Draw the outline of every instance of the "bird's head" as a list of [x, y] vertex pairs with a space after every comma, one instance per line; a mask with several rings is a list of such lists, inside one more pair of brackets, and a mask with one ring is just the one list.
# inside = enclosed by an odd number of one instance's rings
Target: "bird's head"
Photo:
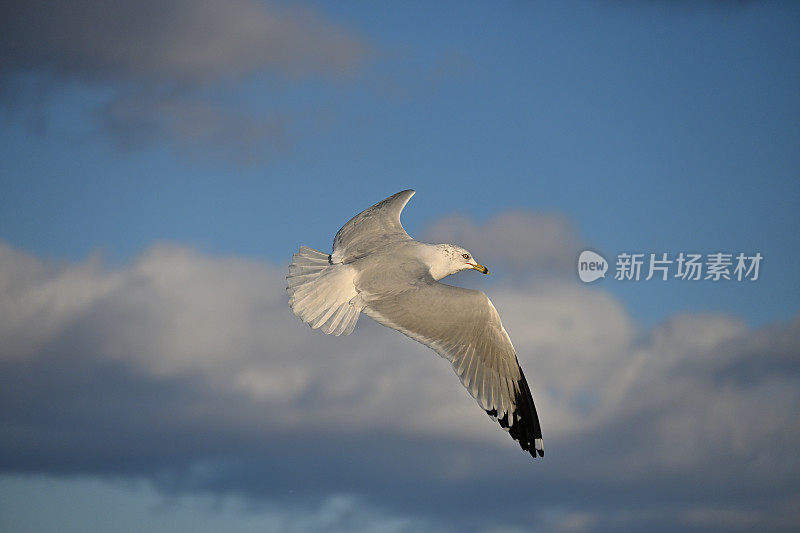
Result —
[[463, 248], [452, 244], [441, 244], [436, 247], [439, 252], [436, 263], [431, 269], [431, 273], [436, 280], [440, 279], [446, 276], [468, 269], [474, 269], [484, 274], [488, 274], [488, 269], [476, 261], [470, 252]]

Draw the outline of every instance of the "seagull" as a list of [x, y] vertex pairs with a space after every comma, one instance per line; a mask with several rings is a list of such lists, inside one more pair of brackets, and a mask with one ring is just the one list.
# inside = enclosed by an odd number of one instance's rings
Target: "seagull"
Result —
[[313, 328], [335, 336], [351, 334], [362, 312], [382, 325], [392, 328], [429, 347], [449, 361], [464, 387], [490, 417], [499, 423], [521, 447], [535, 458], [544, 456], [542, 433], [531, 391], [517, 358], [515, 350], [494, 306], [484, 292], [444, 284], [439, 281], [449, 275], [469, 268], [488, 275], [488, 269], [476, 261], [470, 252], [454, 244], [429, 244], [416, 241], [407, 234], [400, 222], [401, 212], [415, 192], [409, 189], [390, 196], [350, 219], [336, 234], [330, 255], [302, 245], [293, 257], [287, 278], [289, 304], [296, 315]]

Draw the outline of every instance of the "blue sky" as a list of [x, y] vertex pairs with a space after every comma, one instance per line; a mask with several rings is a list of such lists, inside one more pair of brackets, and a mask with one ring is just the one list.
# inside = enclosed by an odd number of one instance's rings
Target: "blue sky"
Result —
[[[756, 417], [764, 405], [791, 421], [778, 442], [796, 443], [797, 345], [800, 174], [800, 7], [793, 3], [644, 1], [610, 2], [265, 3], [241, 0], [234, 2], [85, 3], [70, 12], [29, 3], [3, 8], [0, 62], [0, 242], [3, 246], [4, 371], [31, 389], [4, 405], [3, 426], [9, 435], [43, 435], [56, 411], [48, 402], [90, 385], [89, 397], [113, 404], [106, 413], [71, 403], [63, 415], [78, 426], [143, 409], [151, 393], [181, 413], [194, 401], [217, 414], [206, 426], [193, 418], [173, 438], [187, 458], [179, 460], [157, 448], [174, 442], [151, 434], [139, 447], [89, 446], [64, 427], [63, 446], [27, 454], [17, 437], [0, 440], [4, 493], [25, 489], [51, 499], [70, 484], [92, 499], [102, 479], [112, 483], [123, 521], [148, 498], [247, 498], [267, 522], [293, 519], [275, 511], [289, 492], [297, 513], [324, 513], [330, 504], [357, 508], [362, 529], [444, 528], [443, 515], [423, 504], [401, 505], [426, 462], [403, 456], [404, 476], [381, 463], [379, 438], [359, 425], [338, 432], [338, 411], [331, 412], [333, 438], [356, 450], [345, 458], [318, 462], [333, 475], [364, 458], [353, 480], [311, 491], [301, 483], [234, 483], [223, 465], [249, 465], [259, 473], [278, 468], [270, 457], [306, 434], [287, 422], [272, 421], [249, 431], [258, 408], [273, 409], [270, 373], [311, 387], [310, 357], [331, 350], [362, 368], [374, 368], [359, 355], [365, 343], [386, 343], [385, 353], [421, 352], [411, 367], [425, 373], [428, 353], [361, 319], [355, 334], [340, 342], [292, 324], [281, 285], [286, 264], [300, 243], [327, 251], [337, 229], [357, 212], [403, 188], [418, 190], [402, 217], [409, 234], [462, 243], [494, 271], [489, 278], [456, 277], [456, 282], [484, 289], [495, 302], [525, 366], [542, 401], [567, 422], [555, 424], [555, 442], [579, 457], [588, 437], [603, 436], [603, 420], [646, 448], [671, 424], [685, 431], [701, 421], [711, 434], [686, 445], [686, 457], [640, 457], [650, 473], [632, 468], [628, 485], [561, 456], [542, 468], [553, 489], [538, 507], [508, 497], [507, 522], [480, 515], [481, 527], [526, 527], [532, 520], [544, 529], [637, 527], [675, 515], [676, 525], [725, 529], [730, 522], [791, 528], [799, 518], [788, 510], [799, 495], [797, 483], [753, 479], [752, 497], [778, 516], [772, 524], [755, 508], [742, 508], [732, 486], [701, 484], [707, 494], [723, 494], [700, 509], [666, 495], [687, 470], [715, 474], [725, 468], [700, 451], [706, 443], [740, 438], [719, 406], [736, 382], [748, 384], [735, 403]], [[587, 247], [613, 261], [620, 252], [762, 253], [759, 281], [600, 281], [585, 287], [576, 280], [574, 258]], [[690, 380], [685, 397], [707, 400], [708, 413], [674, 421], [663, 402], [645, 413], [664, 422], [636, 440], [634, 414], [611, 397], [612, 388], [638, 399], [638, 389], [619, 376], [653, 366], [654, 391], [677, 374]], [[459, 457], [482, 456], [480, 471], [424, 477], [429, 486], [465, 492], [470, 482], [500, 487], [499, 469], [530, 468], [504, 440], [482, 441], [480, 413], [465, 403], [463, 421], [477, 423]], [[380, 426], [380, 433], [413, 448], [444, 451], [461, 430], [438, 431], [410, 418], [397, 429]], [[654, 487], [634, 502], [612, 495], [607, 509], [581, 504], [594, 497], [586, 482], [619, 496], [631, 488]], [[783, 444], [773, 444], [759, 456], [722, 455], [754, 469], [785, 457]], [[364, 472], [367, 466], [398, 476], [382, 493]], [[217, 426], [228, 439], [192, 448], [185, 434], [207, 438]], [[238, 393], [249, 407], [240, 421], [224, 423]], [[392, 405], [368, 396], [377, 405], [363, 417], [384, 418]], [[260, 332], [258, 322], [274, 315], [286, 325]], [[64, 373], [63, 391], [36, 392]], [[108, 458], [102, 464], [85, 458], [82, 445]], [[230, 525], [253, 518], [226, 508]], [[591, 381], [594, 364], [617, 371]], [[260, 456], [254, 442], [283, 442]], [[227, 311], [226, 318], [196, 310], [207, 305]], [[44, 517], [16, 513], [19, 527]], [[503, 458], [488, 469], [486, 449]], [[175, 512], [191, 521], [193, 502]], [[335, 389], [318, 397], [338, 406]], [[80, 506], [68, 509], [81, 531]], [[308, 410], [316, 397], [309, 391], [300, 402]], [[87, 372], [84, 378], [67, 371], [70, 364]], [[126, 479], [144, 483], [126, 492]], [[410, 384], [417, 370], [402, 370]], [[224, 472], [204, 478], [196, 470]], [[276, 345], [295, 358], [275, 355]], [[348, 529], [334, 520], [324, 527]]]
[[[97, 114], [122, 91], [114, 86], [146, 83], [108, 67], [105, 83], [75, 79], [51, 81], [43, 91], [49, 95], [33, 109], [12, 104], [2, 141], [4, 188], [0, 224], [7, 242], [50, 258], [79, 259], [99, 249], [112, 260], [128, 260], [155, 241], [183, 242], [215, 254], [236, 254], [283, 263], [300, 240], [324, 249], [343, 219], [381, 198], [410, 186], [421, 191], [406, 222], [411, 232], [420, 230], [444, 213], [461, 211], [481, 221], [512, 208], [561, 213], [572, 218], [584, 242], [613, 256], [622, 251], [667, 252], [762, 251], [768, 271], [757, 287], [614, 287], [649, 325], [680, 309], [732, 309], [755, 324], [792, 316], [799, 289], [791, 268], [800, 258], [791, 234], [798, 226], [798, 101], [796, 15], [791, 7], [677, 5], [666, 2], [641, 2], [630, 5], [544, 4], [489, 5], [383, 6], [375, 12], [358, 6], [321, 5], [314, 8], [360, 41], [366, 50], [356, 72], [295, 75], [267, 70], [248, 72], [246, 80], [219, 80], [186, 89], [147, 85], [126, 91], [193, 91], [184, 99], [212, 102], [241, 121], [280, 119], [282, 132], [256, 141], [200, 141], [197, 134], [154, 130], [136, 133], [136, 124], [121, 124], [115, 135], [102, 135]], [[443, 23], [456, 8], [461, 23]]]

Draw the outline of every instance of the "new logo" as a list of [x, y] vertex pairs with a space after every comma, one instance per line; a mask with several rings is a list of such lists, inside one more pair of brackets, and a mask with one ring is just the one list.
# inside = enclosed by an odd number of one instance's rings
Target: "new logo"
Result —
[[600, 278], [604, 278], [608, 268], [608, 263], [601, 255], [589, 250], [585, 250], [579, 255], [578, 262], [578, 274], [581, 281], [588, 283], [592, 282]]

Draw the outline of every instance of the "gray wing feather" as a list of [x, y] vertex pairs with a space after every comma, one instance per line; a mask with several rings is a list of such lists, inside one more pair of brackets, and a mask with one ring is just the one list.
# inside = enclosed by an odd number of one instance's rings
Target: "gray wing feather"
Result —
[[347, 222], [337, 233], [334, 239], [333, 245], [332, 262], [337, 263], [348, 263], [373, 252], [378, 248], [394, 243], [411, 239], [402, 227], [400, 220], [401, 211], [416, 191], [406, 190], [391, 196], [360, 213]]
[[494, 307], [483, 292], [432, 282], [394, 295], [368, 302], [365, 312], [380, 323], [398, 330], [433, 349], [451, 362], [463, 384], [484, 410], [496, 409], [500, 417], [513, 406], [513, 384], [520, 379], [519, 367], [513, 346]]
[[534, 456], [544, 454], [540, 424], [529, 387], [517, 359], [513, 346], [496, 310], [483, 292], [443, 284], [429, 278], [405, 290], [381, 297], [377, 295], [368, 300], [364, 312], [380, 323], [397, 330], [430, 347], [451, 362], [462, 383], [485, 411], [500, 423], [523, 448]]

